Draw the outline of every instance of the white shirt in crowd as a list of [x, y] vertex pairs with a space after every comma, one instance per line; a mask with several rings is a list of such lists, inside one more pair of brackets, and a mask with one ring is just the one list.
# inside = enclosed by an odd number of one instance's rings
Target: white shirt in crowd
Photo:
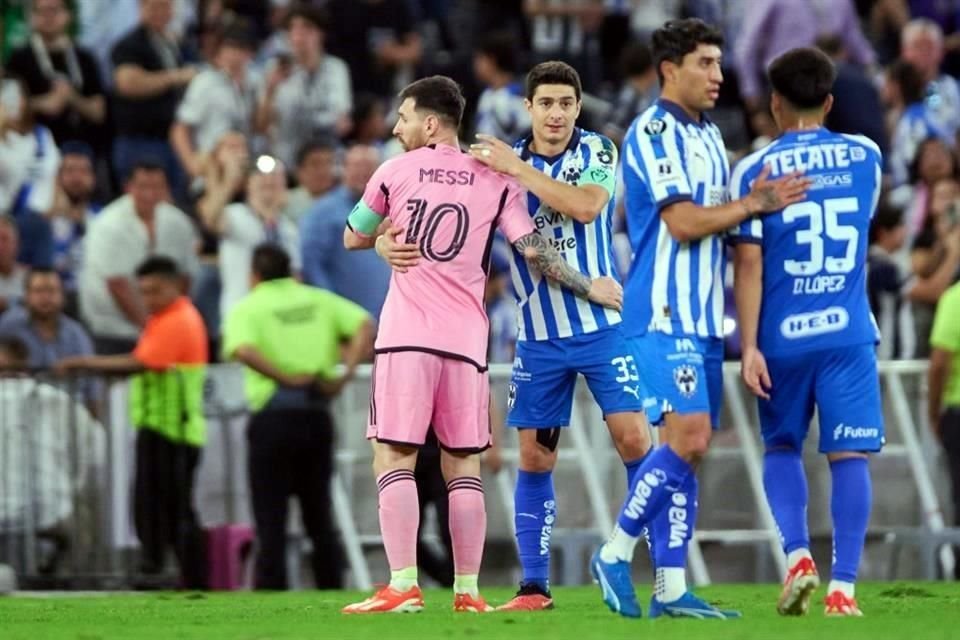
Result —
[[80, 276], [80, 308], [84, 320], [94, 336], [133, 339], [138, 338], [140, 328], [129, 322], [108, 290], [107, 280], [120, 275], [129, 278], [132, 286], [136, 289], [135, 270], [150, 255], [163, 255], [173, 259], [181, 270], [194, 277], [199, 269], [197, 254], [198, 240], [195, 228], [185, 213], [169, 203], [158, 204], [155, 213], [155, 238], [152, 245], [146, 227], [136, 214], [131, 196], [124, 195], [107, 206], [93, 221], [84, 239], [84, 262]]
[[97, 471], [103, 468], [105, 456], [105, 429], [90, 414], [83, 404], [74, 400], [65, 391], [30, 378], [0, 378], [0, 404], [4, 409], [4, 419], [0, 421], [0, 497], [0, 532], [21, 532], [30, 523], [35, 530], [43, 530], [68, 521], [73, 514], [75, 503], [96, 479]]
[[289, 167], [296, 166], [296, 155], [300, 145], [312, 138], [334, 134], [337, 121], [342, 117], [350, 114], [353, 104], [349, 68], [343, 60], [325, 53], [317, 70], [311, 73], [300, 67], [296, 68], [289, 77], [278, 86], [274, 100], [275, 113], [273, 153]]
[[190, 82], [176, 113], [176, 120], [191, 127], [193, 140], [198, 152], [203, 153], [211, 151], [222, 136], [229, 131], [240, 131], [251, 140], [253, 133], [253, 116], [260, 84], [258, 76], [250, 72], [243, 86], [239, 86], [225, 73], [219, 69], [209, 68], [201, 72]]
[[26, 201], [27, 208], [38, 213], [46, 213], [53, 205], [61, 156], [51, 133], [46, 127], [38, 126], [25, 134], [9, 130], [0, 142], [0, 211], [12, 211], [22, 187], [27, 186], [29, 190]]
[[259, 245], [266, 242], [273, 242], [280, 245], [290, 255], [292, 268], [298, 272], [301, 268], [301, 254], [298, 228], [294, 222], [284, 215], [280, 216], [274, 229], [268, 229], [261, 218], [245, 203], [233, 203], [224, 209], [224, 230], [221, 236], [218, 253], [221, 281], [221, 291], [220, 306], [221, 318], [226, 318], [231, 307], [246, 295], [250, 288], [251, 262], [254, 249]]

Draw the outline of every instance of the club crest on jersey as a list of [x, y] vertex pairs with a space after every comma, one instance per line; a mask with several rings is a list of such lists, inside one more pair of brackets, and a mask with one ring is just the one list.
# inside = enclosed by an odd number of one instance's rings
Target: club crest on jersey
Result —
[[663, 120], [655, 118], [650, 120], [644, 127], [644, 132], [650, 136], [655, 137], [661, 135], [666, 128], [666, 124]]
[[576, 167], [571, 167], [564, 169], [562, 177], [563, 177], [563, 180], [569, 184], [575, 185], [579, 180], [581, 176], [581, 172], [580, 168]]
[[675, 383], [681, 395], [686, 398], [691, 398], [695, 394], [697, 386], [698, 380], [696, 369], [689, 365], [681, 365], [674, 369], [673, 375]]

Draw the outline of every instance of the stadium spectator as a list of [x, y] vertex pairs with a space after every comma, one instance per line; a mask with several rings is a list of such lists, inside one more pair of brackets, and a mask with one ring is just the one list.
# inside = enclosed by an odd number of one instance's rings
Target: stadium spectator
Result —
[[[350, 126], [349, 117], [352, 105], [351, 75], [347, 64], [341, 59], [326, 52], [324, 46], [330, 23], [326, 13], [306, 5], [298, 5], [289, 11], [286, 21], [293, 61], [292, 68], [284, 64], [277, 64], [268, 75], [257, 113], [258, 131], [272, 134], [272, 151], [288, 167], [295, 166], [297, 152], [304, 139], [332, 135], [339, 137], [346, 134]], [[343, 27], [337, 24], [338, 31]]]
[[960, 128], [960, 86], [955, 78], [941, 71], [944, 54], [943, 31], [937, 23], [925, 18], [917, 18], [909, 22], [901, 33], [901, 57], [918, 70], [925, 84], [924, 96], [937, 127], [952, 139]]
[[60, 162], [60, 153], [49, 129], [36, 123], [28, 100], [24, 83], [19, 79], [10, 78], [0, 81], [0, 212], [7, 212], [15, 217], [20, 237], [19, 261], [32, 266], [49, 266], [52, 259], [52, 240], [50, 226], [43, 216], [52, 205], [56, 186], [56, 177]]
[[953, 526], [960, 526], [960, 372], [953, 361], [960, 348], [960, 284], [955, 284], [944, 294], [938, 306], [930, 339], [931, 351], [928, 376], [928, 421], [946, 453], [951, 483], [951, 493], [953, 504]]
[[166, 255], [171, 257], [188, 280], [197, 275], [197, 238], [193, 225], [185, 214], [165, 200], [168, 194], [167, 180], [162, 165], [149, 159], [140, 159], [133, 166], [126, 184], [127, 193], [107, 206], [90, 226], [85, 238], [83, 266], [80, 273], [79, 296], [81, 315], [94, 338], [95, 349], [98, 354], [118, 354], [132, 351], [141, 329], [145, 324], [148, 311], [134, 285], [136, 267], [151, 255]]
[[383, 161], [389, 159], [403, 152], [402, 145], [395, 137], [391, 136], [384, 99], [369, 93], [357, 95], [352, 116], [352, 128], [346, 139], [348, 145], [359, 144], [373, 146], [380, 150]]
[[885, 156], [889, 148], [888, 138], [883, 117], [884, 113], [878, 90], [865, 69], [850, 62], [848, 53], [841, 38], [836, 35], [818, 39], [817, 46], [832, 58], [837, 74], [832, 91], [834, 98], [833, 105], [827, 116], [825, 124], [830, 130], [839, 133], [860, 134], [865, 135], [876, 143]]
[[351, 252], [343, 248], [342, 235], [348, 217], [380, 162], [380, 154], [375, 148], [364, 145], [354, 145], [347, 152], [344, 160], [343, 183], [328, 195], [315, 202], [300, 222], [304, 279], [308, 284], [329, 290], [362, 306], [375, 319], [379, 318], [390, 280], [390, 268], [372, 252]]
[[513, 142], [530, 130], [530, 117], [524, 102], [524, 92], [522, 84], [516, 77], [517, 46], [512, 35], [501, 32], [485, 36], [476, 47], [473, 58], [473, 69], [475, 78], [484, 87], [478, 102], [476, 115], [475, 132], [490, 135], [508, 142]]
[[884, 101], [890, 109], [888, 113], [888, 126], [890, 130], [891, 152], [888, 158], [888, 168], [891, 175], [893, 186], [901, 186], [910, 179], [909, 169], [914, 160], [920, 143], [928, 138], [935, 137], [942, 139], [947, 145], [952, 145], [953, 141], [939, 124], [928, 101], [925, 100], [925, 83], [918, 69], [903, 59], [894, 62], [886, 71], [886, 80], [883, 90]]
[[927, 215], [922, 230], [913, 241], [910, 258], [914, 279], [907, 293], [911, 300], [916, 334], [916, 356], [924, 358], [929, 356], [928, 344], [936, 306], [940, 298], [960, 273], [960, 209], [960, 184], [953, 178], [946, 178], [936, 182], [931, 190]]
[[[297, 283], [292, 277], [289, 255], [275, 245], [262, 245], [253, 250], [251, 266], [253, 289], [231, 309], [224, 326], [223, 357], [245, 364], [245, 391], [251, 414], [247, 429], [249, 483], [258, 544], [255, 574], [255, 589], [286, 589], [288, 585], [286, 567], [286, 544], [289, 498], [294, 495], [299, 502], [304, 527], [313, 545], [312, 568], [317, 589], [334, 589], [343, 587], [343, 555], [331, 512], [330, 480], [334, 469], [334, 426], [328, 404], [352, 377], [358, 364], [367, 359], [372, 347], [372, 320], [362, 308], [334, 294]], [[336, 371], [341, 361], [345, 368], [343, 374]]]
[[83, 241], [87, 228], [102, 207], [92, 201], [95, 188], [94, 153], [91, 147], [84, 142], [68, 141], [63, 146], [57, 186], [53, 204], [48, 213], [53, 242], [53, 253], [52, 266], [59, 273], [65, 293], [67, 314], [75, 317], [78, 313], [77, 302], [78, 277], [82, 267], [83, 253]]
[[615, 98], [609, 114], [605, 118], [606, 124], [602, 132], [613, 140], [615, 144], [620, 144], [625, 133], [635, 118], [652, 104], [659, 94], [659, 85], [651, 51], [645, 43], [634, 42], [623, 49], [621, 57], [621, 68], [625, 81]]
[[331, 34], [330, 51], [348, 62], [354, 91], [371, 93], [392, 100], [397, 89], [399, 69], [417, 64], [423, 55], [422, 40], [418, 32], [413, 11], [407, 0], [330, 0], [326, 6], [337, 29]]
[[61, 556], [72, 551], [72, 570], [85, 565], [85, 554], [101, 529], [95, 507], [95, 491], [101, 491], [96, 478], [106, 462], [106, 435], [104, 427], [95, 420], [83, 405], [61, 389], [31, 377], [15, 375], [16, 371], [29, 367], [27, 346], [18, 336], [4, 335], [0, 338], [0, 368], [5, 374], [0, 381], [0, 405], [5, 409], [0, 423], [0, 458], [4, 461], [0, 474], [0, 550], [7, 551], [11, 536], [18, 537], [29, 531], [35, 531], [38, 541], [51, 543], [49, 554], [43, 553], [45, 545], [38, 545], [37, 569], [44, 574], [54, 574]]
[[183, 189], [183, 171], [169, 142], [168, 135], [184, 88], [196, 76], [196, 68], [184, 64], [184, 56], [180, 46], [169, 31], [173, 15], [173, 0], [140, 0], [140, 23], [117, 43], [111, 54], [115, 92], [112, 116], [116, 131], [113, 147], [113, 167], [119, 183], [125, 180], [138, 159], [149, 155], [161, 162], [175, 197], [180, 197]]
[[337, 184], [337, 149], [332, 139], [317, 139], [308, 141], [298, 148], [296, 159], [296, 175], [298, 186], [289, 193], [284, 213], [292, 220], [299, 223], [301, 219], [314, 203], [318, 199], [330, 192]]
[[176, 116], [170, 131], [170, 141], [186, 173], [193, 179], [203, 176], [205, 159], [226, 132], [235, 131], [252, 136], [258, 89], [256, 79], [251, 75], [250, 66], [255, 45], [252, 35], [244, 24], [233, 24], [217, 36], [219, 41], [212, 67], [201, 71], [190, 83], [176, 111]]
[[863, 34], [852, 0], [813, 0], [809, 2], [797, 2], [793, 0], [752, 0], [745, 12], [740, 31], [734, 44], [734, 55], [741, 95], [747, 107], [755, 133], [772, 136], [776, 133], [765, 98], [766, 90], [764, 72], [774, 58], [793, 48], [814, 45], [819, 36], [835, 35], [841, 38], [852, 62], [867, 67], [875, 63], [875, 54]]
[[19, 237], [16, 223], [10, 216], [0, 214], [0, 312], [8, 309], [17, 303], [23, 297], [25, 277], [27, 272], [26, 267], [17, 261]]
[[24, 79], [30, 96], [30, 102], [38, 123], [48, 127], [57, 143], [61, 144], [69, 140], [83, 140], [95, 149], [104, 150], [104, 125], [106, 117], [106, 101], [96, 60], [88, 50], [75, 44], [68, 31], [73, 16], [66, 0], [34, 0], [30, 7], [31, 22], [33, 33], [27, 45], [13, 51], [6, 65], [6, 72]]
[[228, 311], [250, 290], [250, 261], [255, 247], [266, 242], [278, 244], [291, 255], [295, 270], [299, 272], [301, 266], [299, 233], [296, 224], [283, 214], [287, 193], [285, 169], [282, 163], [270, 156], [261, 156], [251, 165], [247, 180], [246, 199], [242, 202], [230, 204], [219, 210], [205, 209], [203, 222], [206, 228], [219, 237], [218, 257], [221, 283], [220, 318], [226, 318]]
[[28, 347], [27, 364], [34, 368], [48, 368], [64, 357], [94, 355], [93, 343], [86, 329], [77, 321], [64, 315], [64, 288], [58, 272], [52, 269], [32, 269], [25, 276], [23, 305], [7, 310], [0, 318], [0, 335], [14, 335]]
[[915, 332], [911, 307], [906, 295], [911, 281], [902, 270], [897, 255], [905, 244], [906, 232], [902, 211], [882, 204], [871, 222], [867, 269], [867, 287], [871, 310], [877, 322], [880, 333], [880, 343], [877, 350], [877, 357], [881, 360], [912, 358], [915, 350]]
[[913, 240], [921, 230], [927, 218], [931, 189], [938, 181], [945, 178], [958, 177], [958, 157], [943, 139], [934, 137], [922, 141], [917, 149], [910, 171], [910, 184], [889, 191], [886, 196], [889, 202], [897, 207], [906, 208], [905, 221], [907, 225], [909, 242]]
[[174, 259], [156, 254], [137, 266], [136, 271], [140, 297], [149, 316], [133, 350], [123, 354], [96, 356], [77, 356], [60, 360], [55, 367], [61, 371], [84, 369], [106, 372], [138, 373], [131, 381], [129, 399], [131, 422], [137, 430], [135, 475], [133, 493], [133, 521], [141, 549], [139, 570], [142, 578], [149, 585], [160, 576], [164, 568], [167, 548], [172, 548], [179, 563], [182, 587], [201, 590], [207, 583], [206, 536], [198, 521], [193, 502], [195, 475], [206, 439], [203, 397], [208, 341], [202, 318], [190, 300], [183, 295], [185, 278]]

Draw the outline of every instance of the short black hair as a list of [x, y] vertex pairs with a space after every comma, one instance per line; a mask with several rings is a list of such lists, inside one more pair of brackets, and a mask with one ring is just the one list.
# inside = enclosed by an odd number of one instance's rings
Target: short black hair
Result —
[[32, 282], [33, 278], [43, 276], [56, 276], [59, 281], [61, 278], [60, 273], [52, 267], [46, 266], [32, 266], [27, 272], [24, 279], [24, 288], [28, 290]]
[[881, 200], [871, 222], [869, 230], [869, 241], [871, 244], [877, 241], [880, 231], [890, 231], [904, 224], [904, 218], [903, 210], [892, 205], [885, 200]]
[[663, 26], [654, 31], [652, 35], [652, 49], [654, 61], [659, 80], [662, 86], [664, 78], [661, 68], [661, 63], [667, 60], [679, 66], [686, 55], [696, 50], [699, 45], [704, 44], [722, 47], [724, 43], [723, 34], [719, 29], [697, 18], [687, 18], [665, 22]]
[[139, 156], [131, 165], [127, 173], [127, 181], [132, 180], [138, 172], [147, 172], [152, 173], [159, 172], [168, 177], [163, 163], [157, 158], [150, 156]]
[[642, 42], [633, 42], [623, 49], [620, 60], [621, 69], [624, 76], [629, 78], [641, 75], [645, 73], [653, 67], [653, 56], [649, 46]]
[[802, 47], [789, 50], [776, 58], [768, 67], [768, 76], [772, 90], [787, 100], [789, 104], [798, 109], [812, 109], [821, 106], [830, 94], [836, 77], [836, 69], [830, 58], [821, 50], [811, 47]]
[[79, 140], [67, 140], [60, 145], [60, 153], [62, 158], [68, 155], [79, 155], [87, 157], [93, 164], [95, 160], [95, 155], [93, 149], [89, 143]]
[[312, 138], [298, 148], [296, 156], [296, 167], [302, 166], [307, 159], [312, 153], [320, 151], [334, 153], [337, 151], [337, 145], [335, 141], [329, 138]]
[[921, 73], [915, 66], [903, 59], [897, 59], [888, 67], [887, 72], [889, 76], [898, 86], [905, 104], [907, 105], [923, 101], [925, 97], [927, 84], [924, 79]]
[[13, 335], [0, 335], [0, 351], [5, 352], [16, 365], [25, 366], [29, 359], [29, 350], [25, 342], [21, 339]]
[[254, 250], [251, 263], [252, 272], [263, 281], [267, 281], [291, 277], [291, 262], [289, 254], [279, 245], [272, 243], [265, 243], [257, 246]]
[[180, 271], [176, 263], [172, 258], [162, 255], [156, 255], [147, 258], [136, 268], [136, 277], [141, 278], [151, 276], [156, 276], [167, 279], [176, 280], [180, 278]]
[[518, 52], [517, 40], [510, 31], [499, 31], [487, 34], [480, 40], [475, 49], [475, 53], [489, 57], [497, 68], [502, 71], [511, 73], [516, 72], [516, 63]]
[[330, 21], [328, 13], [324, 10], [320, 8], [304, 2], [299, 2], [288, 10], [284, 20], [284, 28], [289, 29], [294, 19], [298, 18], [310, 23], [317, 29], [324, 32], [329, 30]]
[[446, 76], [436, 75], [420, 79], [406, 86], [399, 94], [400, 100], [413, 99], [417, 110], [424, 110], [434, 113], [453, 128], [458, 129], [461, 122], [465, 105], [465, 99], [459, 85], [452, 79]]
[[561, 61], [552, 60], [538, 64], [529, 71], [526, 78], [526, 99], [532, 101], [538, 87], [545, 84], [564, 85], [573, 87], [577, 101], [581, 101], [582, 93], [582, 84], [578, 72], [570, 65]]

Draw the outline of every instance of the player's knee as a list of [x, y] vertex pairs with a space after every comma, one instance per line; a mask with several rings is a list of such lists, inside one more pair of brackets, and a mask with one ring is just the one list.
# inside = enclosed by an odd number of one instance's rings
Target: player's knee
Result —
[[547, 448], [535, 443], [521, 446], [520, 451], [520, 469], [530, 472], [547, 472], [553, 469], [557, 456], [556, 451], [551, 451]]
[[686, 432], [680, 440], [679, 444], [680, 454], [692, 464], [700, 462], [706, 455], [709, 449], [711, 437], [711, 431], [708, 424], [705, 429], [697, 429]]
[[626, 461], [635, 460], [641, 458], [649, 450], [651, 442], [648, 430], [632, 429], [618, 435], [616, 446], [621, 458]]

